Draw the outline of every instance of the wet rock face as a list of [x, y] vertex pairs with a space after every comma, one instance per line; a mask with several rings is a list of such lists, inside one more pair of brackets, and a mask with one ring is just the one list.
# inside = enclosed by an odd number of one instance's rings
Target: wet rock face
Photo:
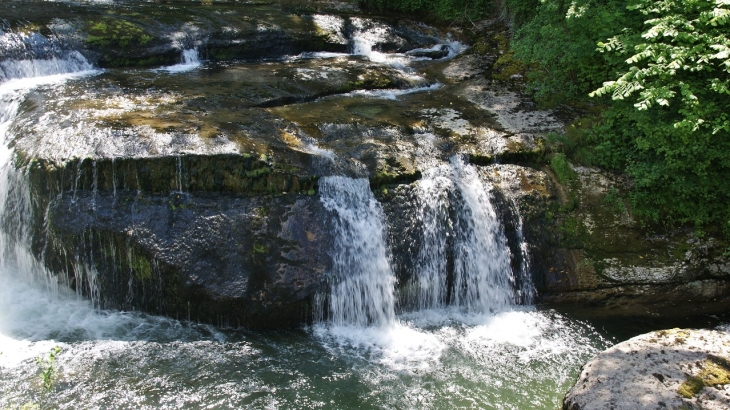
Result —
[[563, 410], [582, 410], [618, 408], [725, 409], [730, 407], [730, 330], [726, 328], [715, 330], [675, 329], [658, 331], [638, 336], [604, 351], [585, 365], [575, 385], [565, 396]]
[[115, 195], [108, 191], [66, 197], [51, 204], [47, 217], [54, 222], [46, 233], [47, 246], [43, 251], [46, 264], [56, 271], [74, 272], [70, 285], [89, 294], [101, 308], [138, 309], [174, 317], [224, 325], [264, 328], [288, 327], [311, 320], [309, 298], [323, 287], [322, 275], [332, 265], [327, 250], [331, 248], [330, 219], [316, 197], [304, 195], [285, 195], [277, 197], [258, 197], [194, 196], [180, 192], [167, 196], [143, 195], [121, 190]]
[[206, 59], [216, 61], [272, 59], [308, 52], [349, 52], [355, 47], [351, 37], [353, 30], [368, 30], [372, 32], [372, 46], [381, 51], [404, 51], [432, 45], [435, 37], [406, 23], [393, 25], [356, 17], [339, 17], [340, 13], [359, 13], [358, 7], [352, 2], [319, 2], [303, 1], [238, 4], [234, 2], [152, 2], [130, 1], [100, 2], [70, 2], [54, 3], [26, 0], [0, 4], [0, 17], [9, 21], [13, 30], [50, 32], [62, 42], [82, 51], [89, 60], [103, 68], [122, 67], [150, 67], [174, 64], [180, 61], [182, 50], [197, 48]]

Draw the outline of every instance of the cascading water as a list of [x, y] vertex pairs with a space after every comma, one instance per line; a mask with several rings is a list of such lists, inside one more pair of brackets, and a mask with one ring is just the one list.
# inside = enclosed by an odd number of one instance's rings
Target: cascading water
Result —
[[94, 73], [92, 65], [77, 51], [62, 51], [51, 41], [37, 34], [22, 34], [9, 32], [0, 34], [0, 43], [9, 58], [0, 63], [0, 213], [3, 221], [0, 227], [0, 251], [3, 257], [0, 263], [0, 269], [4, 275], [10, 270], [15, 270], [20, 275], [26, 275], [31, 272], [42, 270], [29, 251], [30, 232], [28, 228], [31, 224], [30, 194], [24, 171], [15, 169], [12, 163], [13, 151], [8, 146], [11, 142], [11, 128], [20, 106], [28, 90], [39, 86], [61, 82], [69, 78]]
[[[451, 408], [456, 402], [465, 406], [489, 408], [553, 408], [585, 359], [607, 344], [591, 327], [550, 312], [526, 310], [499, 311], [512, 304], [508, 249], [489, 197], [489, 186], [479, 181], [475, 168], [458, 159], [425, 172], [417, 187], [421, 192], [424, 243], [414, 270], [419, 271], [419, 318], [427, 311], [454, 306], [461, 310], [487, 313], [478, 324], [422, 326], [403, 315], [395, 315], [395, 282], [386, 245], [383, 211], [373, 196], [367, 180], [338, 176], [319, 179], [319, 197], [333, 219], [333, 264], [325, 309], [330, 326], [314, 326], [312, 330], [268, 334], [210, 327], [136, 313], [104, 311], [59, 285], [51, 298], [43, 285], [56, 286], [29, 248], [33, 217], [27, 175], [13, 163], [14, 153], [6, 144], [17, 132], [13, 127], [29, 89], [49, 83], [56, 87], [67, 78], [96, 72], [78, 52], [68, 51], [36, 34], [16, 45], [19, 54], [3, 53], [0, 87], [0, 205], [2, 224], [0, 237], [0, 408], [16, 408], [38, 397], [38, 367], [33, 358], [44, 355], [56, 344], [64, 348], [56, 361], [62, 382], [48, 396], [58, 408], [308, 408], [312, 407]], [[69, 178], [76, 178], [77, 204], [90, 197], [83, 187], [91, 187], [100, 213], [105, 195], [113, 194], [101, 190], [102, 170], [92, 166], [92, 183], [84, 183], [80, 165], [69, 170]], [[112, 260], [126, 259], [131, 266], [135, 255], [116, 253], [110, 239], [90, 231], [79, 239], [80, 246], [108, 249]], [[93, 299], [96, 275], [94, 260], [79, 262], [74, 271], [78, 283], [86, 283]], [[185, 189], [187, 171], [180, 160], [173, 190]], [[332, 159], [334, 153], [304, 143], [305, 151]], [[110, 70], [114, 76], [150, 75], [139, 70]], [[117, 197], [115, 166], [111, 166], [112, 192]], [[181, 66], [195, 64], [183, 54]], [[10, 40], [0, 36], [0, 50]], [[21, 277], [40, 279], [33, 284]], [[79, 81], [78, 90], [90, 86]], [[92, 248], [81, 250], [93, 256]]]
[[330, 274], [331, 288], [326, 309], [331, 322], [336, 325], [379, 326], [393, 323], [395, 318], [394, 311], [394, 276], [389, 265], [384, 238], [383, 216], [380, 206], [373, 196], [367, 179], [355, 179], [339, 176], [321, 178], [319, 182], [321, 200], [324, 207], [333, 213], [335, 226], [334, 239], [333, 266]]
[[[13, 122], [28, 91], [34, 88], [56, 84], [72, 78], [96, 73], [91, 64], [77, 51], [63, 51], [42, 36], [11, 33], [0, 33], [0, 42], [7, 57], [0, 65], [0, 214], [2, 218], [0, 229], [0, 287], [4, 290], [2, 311], [7, 311], [12, 306], [14, 312], [20, 315], [27, 311], [23, 304], [29, 302], [25, 299], [18, 301], [18, 295], [38, 294], [28, 289], [28, 283], [40, 283], [49, 293], [44, 296], [57, 295], [62, 290], [46, 271], [42, 264], [30, 252], [32, 218], [31, 199], [26, 171], [22, 168], [16, 169], [13, 150], [8, 146], [12, 141]], [[29, 329], [17, 329], [18, 324], [26, 322], [2, 318], [7, 320], [0, 329], [0, 349], [12, 357], [13, 352], [8, 352], [8, 340], [5, 333], [25, 332]], [[31, 317], [22, 319], [38, 320]], [[39, 299], [30, 298], [37, 303]]]
[[[416, 305], [422, 309], [434, 309], [451, 305], [460, 310], [472, 313], [482, 313], [502, 311], [513, 304], [513, 275], [510, 265], [511, 254], [503, 230], [489, 196], [488, 189], [480, 179], [475, 168], [465, 163], [461, 157], [455, 155], [449, 163], [427, 170], [418, 184], [418, 197], [421, 203], [420, 210], [423, 234], [415, 275], [416, 289]], [[448, 278], [448, 257], [453, 258], [453, 276]]]
[[517, 239], [522, 257], [519, 272], [518, 271], [519, 285], [517, 299], [521, 304], [530, 305], [534, 303], [537, 291], [532, 280], [531, 267], [529, 253], [529, 245], [524, 236], [523, 229], [523, 219], [521, 213], [517, 204], [512, 199], [511, 203], [512, 209], [515, 219], [515, 228]]
[[181, 54], [180, 63], [174, 65], [161, 68], [158, 70], [165, 71], [171, 73], [180, 73], [190, 71], [195, 69], [201, 66], [201, 62], [198, 49], [197, 47], [188, 49], [184, 49]]

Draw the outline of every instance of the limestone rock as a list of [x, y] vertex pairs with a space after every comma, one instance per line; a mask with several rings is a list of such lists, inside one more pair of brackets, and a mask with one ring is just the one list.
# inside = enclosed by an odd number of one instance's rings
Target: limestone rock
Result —
[[717, 410], [730, 408], [730, 328], [719, 328], [715, 330], [674, 329], [657, 331], [635, 337], [619, 344], [601, 353], [585, 365], [577, 382], [564, 399], [563, 410], [622, 409], [659, 409], [663, 408], [678, 409], [698, 409]]

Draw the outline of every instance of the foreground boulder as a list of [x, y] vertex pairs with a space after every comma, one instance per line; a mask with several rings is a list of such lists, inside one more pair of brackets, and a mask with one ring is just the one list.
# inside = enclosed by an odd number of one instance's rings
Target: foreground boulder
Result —
[[635, 337], [605, 351], [586, 364], [576, 384], [565, 396], [563, 410], [615, 409], [658, 409], [662, 408], [681, 409], [730, 409], [730, 326], [716, 330], [673, 329], [657, 331]]

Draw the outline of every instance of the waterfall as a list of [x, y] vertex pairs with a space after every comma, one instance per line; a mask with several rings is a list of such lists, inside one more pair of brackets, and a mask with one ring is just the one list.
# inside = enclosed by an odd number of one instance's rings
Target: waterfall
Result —
[[[525, 260], [518, 274], [524, 282], [519, 290], [515, 290], [515, 278], [511, 265], [512, 255], [501, 223], [490, 194], [491, 186], [481, 180], [475, 167], [466, 163], [462, 157], [454, 156], [449, 163], [426, 170], [417, 185], [418, 215], [422, 233], [419, 250], [413, 267], [414, 277], [410, 302], [418, 311], [451, 307], [459, 312], [473, 314], [493, 313], [506, 310], [518, 301], [530, 302], [529, 263]], [[333, 264], [329, 277], [331, 294], [320, 301], [330, 322], [336, 325], [382, 325], [394, 322], [394, 276], [389, 264], [384, 237], [383, 212], [370, 190], [367, 180], [342, 177], [327, 177], [320, 180], [321, 200], [326, 209], [333, 213], [335, 222]], [[523, 260], [527, 245], [521, 234], [521, 218], [517, 227]]]
[[364, 326], [369, 325], [381, 326], [394, 322], [394, 289], [395, 279], [388, 260], [384, 236], [383, 215], [382, 209], [370, 190], [368, 179], [355, 179], [339, 176], [321, 178], [319, 184], [320, 198], [325, 208], [334, 214], [334, 238], [333, 265], [329, 277], [331, 287], [326, 308], [331, 324]]
[[[421, 309], [435, 309], [451, 305], [459, 310], [471, 313], [483, 313], [501, 311], [513, 304], [513, 273], [510, 265], [511, 255], [503, 229], [488, 192], [490, 187], [485, 185], [479, 178], [476, 168], [465, 163], [461, 157], [456, 156], [451, 159], [450, 163], [427, 170], [417, 187], [423, 236], [415, 268], [415, 304]], [[448, 276], [448, 259], [452, 257], [452, 276]]]
[[526, 305], [532, 304], [535, 299], [537, 291], [532, 280], [531, 271], [529, 251], [529, 245], [524, 237], [523, 230], [523, 219], [519, 207], [515, 201], [511, 199], [511, 205], [515, 220], [515, 230], [522, 258], [521, 259], [520, 269], [518, 273], [519, 287], [517, 297], [519, 302]]
[[62, 51], [52, 40], [36, 34], [22, 34], [8, 32], [0, 34], [0, 52], [6, 59], [0, 63], [0, 214], [2, 218], [0, 233], [0, 276], [5, 276], [11, 273], [16, 277], [24, 277], [31, 279], [47, 277], [41, 263], [33, 257], [30, 251], [32, 210], [30, 194], [26, 171], [22, 169], [17, 169], [13, 163], [14, 154], [9, 145], [12, 141], [12, 125], [28, 90], [37, 87], [62, 82], [70, 78], [96, 73], [90, 63], [78, 51]]
[[157, 70], [165, 71], [169, 73], [178, 73], [190, 71], [196, 68], [200, 67], [201, 63], [197, 47], [192, 48], [183, 50], [181, 54], [180, 63], [170, 66], [164, 67]]

